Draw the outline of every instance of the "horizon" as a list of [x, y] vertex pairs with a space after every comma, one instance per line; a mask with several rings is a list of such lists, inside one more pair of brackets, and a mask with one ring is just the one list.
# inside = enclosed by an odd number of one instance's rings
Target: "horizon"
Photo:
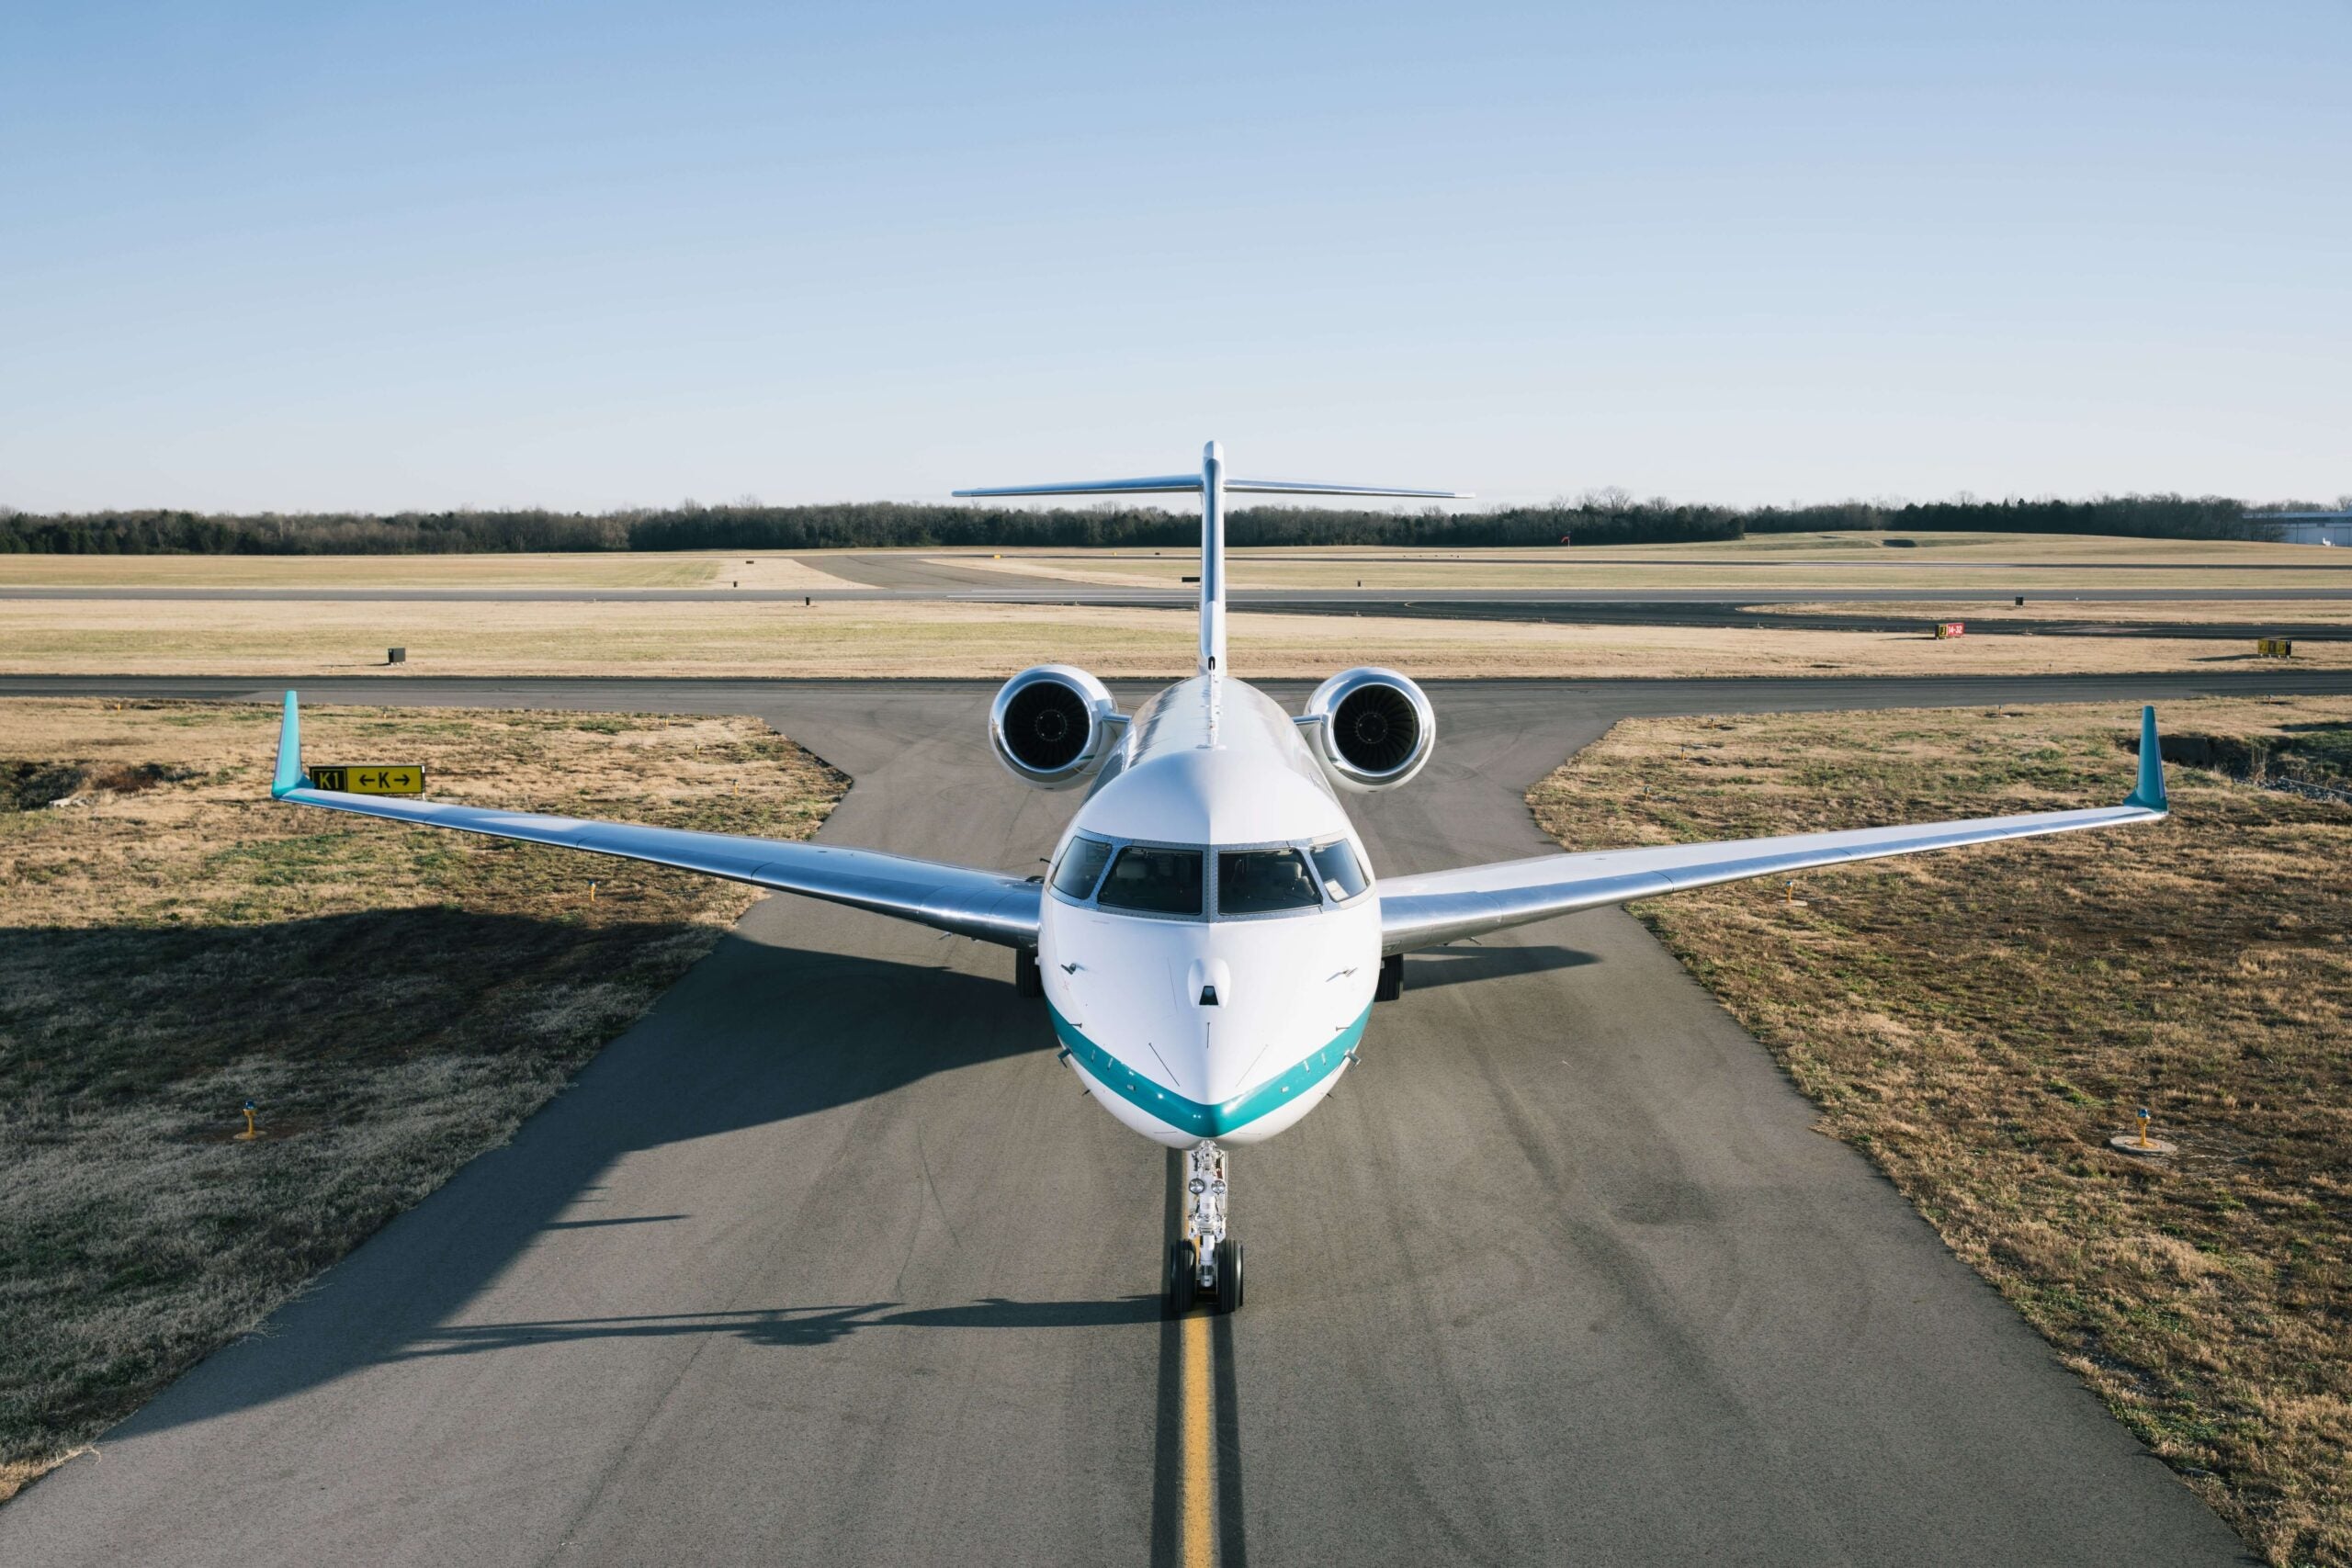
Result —
[[[1768, 502], [1747, 505], [1657, 496], [1610, 495], [1603, 490], [1537, 502], [1395, 501], [1305, 496], [1253, 501], [1227, 508], [1229, 517], [1261, 512], [1317, 511], [1472, 519], [1513, 512], [1627, 513], [1657, 510], [1717, 512], [1740, 516], [1855, 508], [1884, 513], [1935, 507], [1981, 508], [2096, 505], [2126, 502], [2223, 502], [2244, 508], [2248, 519], [2352, 518], [2352, 493], [2328, 501], [2288, 498], [2256, 502], [2239, 497], [2155, 492], [1987, 497], [1966, 492], [1940, 498], [1849, 497], [1835, 500]], [[949, 498], [935, 502], [881, 499], [775, 502], [746, 496], [709, 502], [692, 497], [663, 504], [621, 504], [592, 510], [526, 505], [487, 506], [460, 503], [436, 508], [225, 511], [204, 512], [184, 507], [108, 507], [40, 513], [0, 502], [0, 518], [80, 519], [163, 513], [226, 520], [253, 519], [387, 521], [419, 515], [473, 516], [538, 514], [592, 521], [728, 511], [751, 512], [893, 507], [961, 513], [1069, 513], [1122, 515], [1148, 513], [1174, 520], [1197, 521], [1199, 509], [1143, 499], [1056, 497]], [[1823, 528], [1818, 531], [1867, 531], [1868, 524]], [[903, 547], [847, 546], [817, 547], [884, 548]]]

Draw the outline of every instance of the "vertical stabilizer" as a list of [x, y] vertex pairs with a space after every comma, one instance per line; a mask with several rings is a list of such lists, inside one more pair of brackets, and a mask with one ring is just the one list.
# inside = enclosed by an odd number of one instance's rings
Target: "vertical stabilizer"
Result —
[[1226, 671], [1225, 488], [1221, 443], [1212, 440], [1204, 447], [1202, 478], [1203, 520], [1198, 672], [1205, 674]]

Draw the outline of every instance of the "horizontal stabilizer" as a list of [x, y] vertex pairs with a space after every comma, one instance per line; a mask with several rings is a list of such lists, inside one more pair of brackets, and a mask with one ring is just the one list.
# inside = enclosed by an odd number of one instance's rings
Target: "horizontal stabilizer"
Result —
[[1197, 474], [1104, 480], [1056, 482], [1030, 485], [959, 490], [950, 493], [956, 498], [988, 498], [1050, 495], [1124, 494], [1141, 493], [1197, 493], [1203, 489], [1203, 477]]
[[1200, 496], [1203, 516], [1199, 671], [1210, 675], [1226, 666], [1226, 518], [1227, 495], [1314, 495], [1360, 499], [1383, 498], [1431, 501], [1472, 500], [1469, 493], [1450, 491], [1272, 479], [1227, 479], [1222, 445], [1211, 440], [1204, 447], [1199, 474], [967, 489], [952, 491], [956, 498], [981, 499], [1040, 496], [1125, 496], [1148, 494], [1193, 494]]
[[[1165, 493], [1198, 493], [1204, 486], [1199, 475], [1177, 475], [1123, 479], [1060, 482], [954, 491], [951, 495], [959, 498], [992, 498], [1030, 496]], [[1445, 500], [1475, 500], [1474, 492], [1380, 486], [1348, 485], [1308, 481], [1228, 479], [1222, 481], [1222, 488], [1229, 493], [1312, 495], [1349, 497]]]
[[1227, 479], [1224, 489], [1232, 493], [1319, 495], [1359, 497], [1389, 497], [1442, 500], [1475, 500], [1475, 492], [1374, 486], [1346, 485], [1304, 481]]

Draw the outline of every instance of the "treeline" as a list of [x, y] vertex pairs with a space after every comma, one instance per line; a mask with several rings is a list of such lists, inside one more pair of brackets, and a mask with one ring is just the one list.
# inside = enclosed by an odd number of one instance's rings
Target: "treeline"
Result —
[[[0, 511], [0, 553], [291, 555], [587, 551], [770, 551], [850, 547], [1187, 547], [1198, 539], [1195, 515], [1141, 507], [1037, 510], [887, 503], [781, 506], [686, 503], [675, 508], [582, 514], [537, 510], [229, 515], [164, 510], [40, 515]], [[2225, 498], [2139, 495], [2072, 502], [2052, 500], [1737, 508], [1682, 504], [1602, 490], [1545, 505], [1447, 513], [1251, 507], [1230, 513], [1227, 537], [1238, 546], [1381, 546], [1436, 548], [1573, 545], [1586, 547], [1737, 539], [1749, 534], [1828, 530], [2031, 532], [2186, 538], [2276, 538], [2277, 526], [2245, 517], [2245, 503]]]

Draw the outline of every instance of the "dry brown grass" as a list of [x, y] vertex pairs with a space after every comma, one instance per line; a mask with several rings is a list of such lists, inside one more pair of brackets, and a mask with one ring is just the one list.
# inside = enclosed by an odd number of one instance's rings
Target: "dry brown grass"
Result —
[[[2196, 584], [2335, 586], [2352, 582], [2352, 554], [2318, 547], [2245, 542], [1976, 533], [1919, 534], [1910, 548], [1889, 547], [1884, 534], [1845, 532], [1754, 536], [1741, 540], [1589, 548], [1401, 549], [1363, 547], [1241, 548], [1232, 552], [1234, 581], [1244, 587], [1460, 587], [1918, 586], [1927, 597], [1955, 589], [2011, 592], [2084, 585], [2183, 586], [2180, 565], [2210, 566]], [[1198, 570], [1196, 551], [1182, 548], [1086, 549], [1013, 547], [1000, 551], [925, 549], [749, 552], [751, 558], [710, 552], [270, 557], [219, 556], [0, 556], [0, 586], [714, 588], [739, 581], [744, 588], [817, 589], [857, 586], [828, 568], [840, 554], [888, 555], [1004, 573], [1008, 578], [1171, 588]], [[2096, 578], [2061, 567], [2097, 566]]]
[[2059, 622], [2133, 623], [2165, 625], [2297, 623], [2352, 624], [2352, 600], [2073, 601], [2058, 595], [2038, 599], [2029, 596], [2026, 605], [2015, 606], [2010, 597], [1959, 591], [1939, 599], [1924, 593], [1918, 600], [1897, 603], [1838, 602], [1763, 604], [1745, 607], [1758, 614], [1792, 615], [1915, 616], [1924, 625], [1951, 618], [1988, 626]]
[[491, 552], [452, 555], [285, 556], [114, 556], [17, 554], [0, 556], [0, 587], [137, 587], [314, 589], [469, 588], [593, 589], [597, 588], [709, 589], [737, 583], [745, 588], [818, 589], [856, 586], [793, 554], [735, 555], [602, 552], [539, 554]]
[[[1962, 1258], [2004, 1292], [2124, 1421], [2274, 1563], [2352, 1563], [2352, 809], [2173, 768], [2174, 818], [2163, 826], [1978, 849], [1804, 875], [1795, 906], [1776, 882], [1712, 889], [1634, 907], [1821, 1106], [1824, 1127], [1872, 1157]], [[2088, 705], [2014, 711], [1790, 715], [1624, 723], [1530, 795], [1545, 829], [1573, 849], [2070, 807], [2120, 798], [2131, 785], [2132, 708]], [[2340, 741], [2352, 712], [2343, 699], [2182, 702], [2164, 715], [2173, 731]], [[2143, 1163], [2106, 1147], [2143, 1104], [2182, 1155]]]
[[[43, 797], [82, 778], [74, 805], [0, 810], [0, 1500], [276, 1307], [311, 1276], [512, 1130], [702, 954], [755, 895], [737, 885], [624, 863], [272, 805], [266, 798], [276, 713], [247, 705], [0, 701], [0, 764]], [[847, 781], [754, 720], [324, 707], [304, 714], [311, 758], [424, 761], [439, 796], [794, 838], [814, 831]], [[246, 1098], [260, 1103], [261, 1141], [230, 1142]]]
[[[409, 650], [395, 674], [1001, 677], [1034, 662], [1072, 661], [1105, 676], [1174, 678], [1192, 670], [1198, 629], [1193, 610], [922, 603], [691, 604], [444, 603], [0, 601], [0, 671], [15, 673], [341, 675], [384, 670], [384, 649], [397, 643]], [[1239, 613], [1229, 621], [1235, 667], [1253, 678], [1317, 678], [1355, 663], [1385, 663], [1425, 677], [1549, 677], [2189, 671], [2257, 664], [2250, 644], [2197, 639], [2006, 637], [1939, 642], [1922, 634], [1629, 626], [1587, 626], [1399, 617]], [[2298, 649], [2312, 664], [2352, 665], [2350, 642]]]

